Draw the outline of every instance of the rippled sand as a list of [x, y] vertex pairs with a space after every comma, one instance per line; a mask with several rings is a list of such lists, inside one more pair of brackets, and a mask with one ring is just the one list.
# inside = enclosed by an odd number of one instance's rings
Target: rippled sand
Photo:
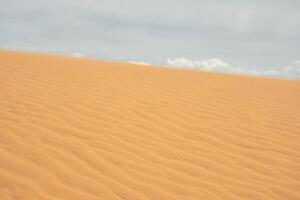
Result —
[[247, 77], [161, 68], [83, 59], [4, 51], [0, 51], [0, 199], [49, 200], [67, 199], [74, 200], [90, 199], [139, 200], [192, 200], [235, 200], [239, 199], [266, 200], [272, 199], [289, 200], [300, 200], [300, 81], [294, 81]]

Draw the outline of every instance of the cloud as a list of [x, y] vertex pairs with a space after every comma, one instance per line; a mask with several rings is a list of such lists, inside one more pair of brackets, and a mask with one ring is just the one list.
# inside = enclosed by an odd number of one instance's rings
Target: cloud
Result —
[[300, 79], [300, 60], [298, 60], [293, 63], [292, 64], [276, 70], [260, 70], [248, 69], [239, 67], [235, 67], [218, 58], [215, 58], [201, 61], [199, 60], [191, 60], [183, 58], [174, 58], [176, 59], [167, 58], [166, 61], [167, 65], [178, 68], [182, 68], [189, 69], [206, 71], [227, 73], [240, 74], [258, 76], [269, 76], [285, 78], [294, 79]]
[[197, 70], [210, 71], [228, 73], [255, 74], [259, 73], [255, 70], [251, 70], [235, 67], [233, 67], [224, 61], [218, 58], [209, 59], [201, 61], [197, 60], [190, 60], [183, 58], [177, 58], [173, 59], [167, 58], [166, 63], [170, 66], [176, 67], [179, 68], [184, 68]]
[[80, 58], [85, 57], [87, 57], [85, 55], [79, 52], [75, 52], [71, 53], [71, 56]]
[[227, 63], [221, 60], [222, 59], [215, 58], [202, 61], [194, 60], [196, 61], [186, 59], [184, 58], [179, 58], [173, 59], [167, 58], [167, 64], [171, 66], [182, 68], [183, 67], [184, 68], [200, 70], [209, 71], [221, 71], [223, 72], [232, 71], [231, 66]]
[[129, 63], [139, 65], [149, 65], [151, 64], [141, 61], [129, 61]]
[[298, 60], [296, 61], [290, 65], [287, 66], [282, 69], [284, 70], [282, 70], [285, 75], [291, 78], [300, 78], [300, 60]]

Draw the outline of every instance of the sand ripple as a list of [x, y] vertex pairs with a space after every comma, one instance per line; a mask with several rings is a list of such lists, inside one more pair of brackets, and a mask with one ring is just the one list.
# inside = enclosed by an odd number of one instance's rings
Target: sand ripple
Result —
[[49, 56], [35, 54], [0, 51], [0, 199], [52, 200], [65, 199], [79, 200], [83, 199], [148, 200], [170, 199], [183, 200], [201, 199], [212, 200], [262, 199], [300, 200], [300, 81], [278, 80], [206, 73], [96, 61], [84, 59]]

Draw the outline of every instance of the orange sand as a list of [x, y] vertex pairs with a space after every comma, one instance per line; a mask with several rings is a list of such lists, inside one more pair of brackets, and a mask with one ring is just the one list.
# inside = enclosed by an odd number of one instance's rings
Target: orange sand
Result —
[[53, 200], [63, 199], [74, 200], [90, 199], [139, 200], [200, 200], [235, 200], [239, 199], [264, 200], [274, 199], [289, 200], [300, 200], [300, 81], [292, 81], [198, 72], [98, 61], [83, 59], [14, 52], [0, 51], [0, 199]]

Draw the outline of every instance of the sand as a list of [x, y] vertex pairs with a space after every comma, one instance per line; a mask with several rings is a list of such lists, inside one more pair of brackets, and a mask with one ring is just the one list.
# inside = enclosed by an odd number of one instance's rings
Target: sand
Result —
[[96, 199], [121, 200], [200, 200], [235, 200], [239, 199], [264, 200], [274, 199], [287, 200], [300, 200], [300, 81], [270, 79], [189, 71], [111, 62], [19, 52], [0, 51], [0, 199], [51, 200], [65, 199], [70, 200]]

